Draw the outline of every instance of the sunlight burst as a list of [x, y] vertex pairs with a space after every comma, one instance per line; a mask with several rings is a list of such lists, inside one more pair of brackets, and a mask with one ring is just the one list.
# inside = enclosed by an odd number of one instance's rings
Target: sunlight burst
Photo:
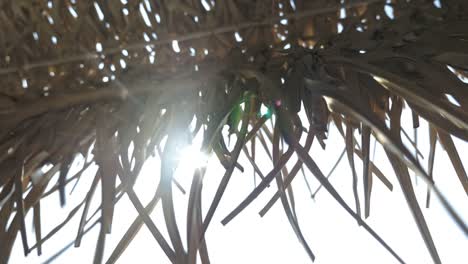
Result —
[[179, 163], [178, 167], [176, 171], [176, 175], [180, 177], [191, 177], [196, 169], [200, 169], [206, 166], [208, 162], [209, 156], [206, 154], [201, 152], [199, 147], [195, 144], [183, 148], [180, 152], [179, 159]]

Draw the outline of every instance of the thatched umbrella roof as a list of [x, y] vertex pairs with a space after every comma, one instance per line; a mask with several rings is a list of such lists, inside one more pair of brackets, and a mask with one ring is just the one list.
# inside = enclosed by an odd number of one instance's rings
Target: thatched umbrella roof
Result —
[[[310, 170], [325, 188], [360, 224], [401, 261], [396, 254], [360, 217], [368, 217], [373, 176], [387, 183], [386, 177], [370, 159], [370, 139], [375, 138], [384, 147], [428, 250], [437, 264], [440, 260], [412, 187], [408, 169], [415, 172], [429, 185], [429, 191], [436, 194], [464, 233], [468, 234], [467, 227], [438, 190], [432, 178], [432, 167], [436, 141], [440, 142], [448, 153], [464, 190], [468, 193], [467, 174], [451, 137], [468, 141], [468, 5], [466, 0], [429, 1], [379, 0], [358, 1], [250, 0], [58, 1], [2, 1], [0, 12], [0, 180], [0, 255], [3, 263], [7, 262], [17, 234], [21, 237], [25, 253], [29, 253], [31, 240], [25, 229], [25, 215], [33, 209], [37, 248], [44, 242], [40, 227], [40, 200], [48, 186], [59, 193], [62, 205], [66, 202], [65, 186], [82, 174], [68, 175], [69, 167], [79, 153], [100, 166], [85, 203], [77, 238], [78, 245], [87, 221], [87, 209], [98, 182], [102, 182], [101, 231], [95, 261], [101, 262], [105, 235], [110, 229], [116, 197], [126, 193], [140, 214], [135, 226], [147, 225], [171, 261], [177, 263], [194, 263], [198, 251], [203, 263], [208, 263], [207, 247], [202, 239], [234, 169], [241, 167], [237, 160], [243, 148], [256, 170], [254, 147], [246, 150], [247, 142], [262, 142], [271, 155], [275, 169], [262, 177], [259, 185], [223, 222], [229, 222], [275, 179], [279, 190], [272, 201], [281, 200], [293, 229], [312, 260], [314, 255], [303, 237], [295, 215], [289, 207], [290, 192], [285, 191], [302, 166]], [[201, 212], [201, 197], [204, 169], [196, 170], [190, 191], [188, 216], [188, 238], [179, 235], [172, 202], [172, 169], [178, 165], [173, 157], [199, 130], [204, 132], [202, 151], [216, 154], [226, 171], [208, 212]], [[356, 208], [351, 210], [324, 176], [308, 153], [314, 138], [326, 147], [327, 126], [335, 123], [345, 140], [354, 181], [363, 177], [365, 196], [362, 212], [355, 185]], [[161, 179], [154, 203], [161, 199], [170, 240], [164, 239], [152, 222], [132, 188], [145, 161], [151, 155], [158, 155], [162, 162]], [[412, 110], [414, 128], [418, 129], [420, 118], [430, 123], [430, 163], [428, 171], [403, 143], [400, 117], [404, 105]], [[234, 148], [228, 150], [221, 130], [226, 124], [237, 139]], [[294, 153], [300, 158], [291, 172], [281, 170]], [[117, 255], [139, 227], [129, 230], [116, 251]], [[266, 131], [270, 138], [263, 138], [264, 125], [270, 118], [275, 121], [273, 131]], [[362, 160], [365, 170], [360, 177], [354, 167], [355, 156]], [[266, 115], [259, 114], [262, 105], [270, 109]], [[54, 174], [59, 174], [58, 182], [50, 182]], [[306, 114], [306, 118], [298, 118], [301, 108]], [[188, 249], [182, 246], [181, 239], [187, 239]], [[189, 130], [192, 120], [197, 120], [194, 128]], [[360, 141], [353, 136], [357, 129]]]

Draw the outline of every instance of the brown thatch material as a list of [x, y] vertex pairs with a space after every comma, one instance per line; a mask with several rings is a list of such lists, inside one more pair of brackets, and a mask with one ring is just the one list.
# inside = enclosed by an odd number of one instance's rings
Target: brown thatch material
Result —
[[[390, 183], [370, 159], [370, 139], [374, 136], [385, 149], [422, 236], [435, 263], [441, 262], [412, 187], [408, 169], [414, 171], [429, 185], [428, 198], [431, 191], [438, 196], [463, 232], [468, 235], [467, 226], [438, 190], [432, 179], [432, 167], [436, 141], [440, 142], [448, 153], [459, 178], [461, 187], [468, 193], [467, 174], [451, 137], [468, 141], [468, 4], [466, 0], [414, 1], [294, 0], [227, 0], [207, 1], [193, 0], [97, 1], [2, 1], [0, 11], [0, 191], [0, 263], [7, 263], [17, 234], [21, 237], [25, 254], [29, 253], [32, 239], [26, 232], [24, 216], [33, 210], [38, 251], [44, 241], [41, 233], [40, 202], [48, 185], [60, 194], [60, 203], [66, 203], [65, 186], [82, 174], [69, 175], [68, 171], [77, 154], [88, 155], [90, 148], [99, 169], [86, 199], [76, 242], [79, 246], [88, 217], [87, 209], [98, 182], [102, 182], [101, 232], [95, 257], [95, 263], [102, 262], [104, 241], [112, 223], [114, 204], [118, 195], [127, 194], [140, 215], [111, 256], [113, 263], [143, 223], [148, 226], [172, 263], [195, 263], [198, 252], [203, 263], [208, 263], [207, 246], [202, 238], [217, 207], [243, 148], [266, 140], [260, 130], [272, 115], [275, 122], [274, 130], [269, 132], [274, 169], [265, 175], [250, 196], [222, 222], [227, 223], [247, 206], [267, 186], [275, 179], [279, 189], [272, 201], [281, 200], [293, 229], [312, 260], [314, 255], [303, 237], [296, 218], [289, 205], [292, 193], [284, 191], [303, 165], [313, 173], [323, 186], [351, 215], [401, 262], [400, 258], [360, 217], [368, 217], [373, 177]], [[216, 154], [226, 170], [209, 212], [201, 212], [201, 195], [204, 170], [196, 170], [190, 192], [187, 238], [178, 233], [172, 201], [172, 169], [178, 165], [172, 155], [199, 130], [204, 130], [203, 152]], [[354, 154], [363, 161], [364, 202], [362, 213], [355, 185], [356, 209], [350, 209], [318, 168], [308, 151], [314, 138], [325, 145], [328, 123], [334, 123], [343, 135], [355, 183], [358, 176], [354, 167]], [[161, 199], [170, 240], [166, 241], [148, 215], [132, 188], [144, 161], [159, 148], [162, 165], [160, 186], [148, 211]], [[425, 170], [410, 150], [402, 142], [400, 116], [405, 103], [412, 109], [414, 128], [418, 128], [420, 118], [429, 121], [431, 139], [429, 172]], [[234, 150], [227, 150], [221, 130], [226, 124], [237, 139]], [[289, 174], [282, 169], [294, 152], [300, 159]], [[259, 110], [262, 104], [270, 108], [271, 113], [261, 116]], [[359, 129], [362, 145], [358, 145], [353, 135]], [[301, 120], [297, 114], [302, 107], [308, 120]], [[188, 127], [195, 116], [197, 124], [192, 132]], [[50, 182], [54, 174], [59, 174], [58, 182]], [[255, 169], [255, 154], [251, 148], [252, 164]], [[47, 171], [40, 173], [44, 165], [51, 165]], [[182, 247], [182, 239], [187, 239], [187, 248]], [[305, 145], [299, 144], [301, 136], [306, 139]]]

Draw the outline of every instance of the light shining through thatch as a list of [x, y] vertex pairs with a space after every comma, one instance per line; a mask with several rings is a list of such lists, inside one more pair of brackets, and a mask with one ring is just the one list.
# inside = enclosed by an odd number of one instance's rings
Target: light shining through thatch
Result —
[[[423, 0], [311, 1], [289, 0], [245, 1], [239, 0], [97, 1], [12, 1], [3, 4], [0, 28], [0, 72], [2, 79], [0, 95], [0, 262], [8, 263], [14, 242], [20, 239], [25, 256], [36, 250], [40, 255], [49, 240], [73, 218], [79, 219], [74, 245], [80, 246], [89, 227], [100, 227], [94, 259], [95, 264], [104, 261], [105, 242], [112, 230], [116, 203], [125, 195], [138, 212], [137, 217], [111, 255], [109, 263], [116, 262], [143, 224], [147, 227], [171, 263], [209, 263], [209, 246], [204, 239], [234, 174], [248, 166], [254, 170], [255, 187], [221, 221], [227, 225], [268, 188], [276, 188], [275, 194], [260, 213], [265, 214], [276, 202], [281, 203], [291, 228], [311, 261], [320, 253], [310, 247], [296, 214], [294, 192], [291, 184], [298, 173], [311, 173], [324, 191], [328, 192], [350, 217], [400, 262], [405, 260], [368, 224], [375, 181], [380, 181], [389, 189], [399, 186], [429, 255], [435, 264], [442, 261], [414, 187], [413, 175], [427, 186], [425, 205], [436, 195], [461, 233], [468, 236], [468, 227], [462, 216], [440, 190], [437, 183], [445, 178], [433, 174], [436, 154], [441, 145], [446, 152], [453, 168], [461, 190], [468, 194], [466, 162], [454, 140], [468, 141], [468, 47], [467, 43], [468, 6], [465, 0], [427, 1]], [[349, 205], [311, 154], [312, 143], [327, 149], [330, 126], [335, 126], [345, 147], [342, 156], [349, 165], [353, 205]], [[41, 215], [49, 211], [40, 205], [44, 198], [55, 193], [63, 207], [71, 197], [67, 191], [73, 183], [78, 185], [87, 183], [83, 200], [70, 213], [70, 218], [45, 235]], [[135, 188], [144, 164], [150, 157], [157, 157], [160, 165], [154, 196], [149, 204], [144, 204]], [[206, 157], [214, 157], [222, 166], [218, 185], [210, 201], [203, 200]], [[186, 232], [181, 232], [173, 198], [175, 189], [187, 188], [188, 204], [184, 216]], [[162, 206], [162, 215], [168, 235], [164, 236], [149, 214], [159, 202]], [[192, 175], [190, 186], [181, 186], [173, 175], [179, 167]], [[381, 147], [387, 158], [387, 167], [373, 159], [371, 141]], [[34, 232], [28, 234], [26, 217], [32, 213]], [[84, 161], [79, 171], [70, 169], [80, 155]], [[423, 122], [428, 136], [424, 142], [418, 140]], [[271, 168], [260, 167], [259, 155], [270, 162]], [[84, 181], [80, 181], [93, 164], [96, 170]], [[420, 145], [430, 146], [427, 153], [422, 153]], [[93, 213], [89, 207], [96, 202], [100, 204]], [[405, 118], [404, 111], [411, 113], [410, 121]], [[246, 157], [248, 162], [240, 164], [241, 157]], [[210, 206], [202, 211], [202, 203]], [[393, 170], [395, 177], [387, 176]]]

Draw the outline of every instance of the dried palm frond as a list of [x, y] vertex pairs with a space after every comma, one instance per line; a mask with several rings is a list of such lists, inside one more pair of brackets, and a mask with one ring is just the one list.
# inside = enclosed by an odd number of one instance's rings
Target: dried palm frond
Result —
[[[370, 138], [375, 138], [383, 147], [428, 250], [435, 264], [441, 261], [414, 191], [409, 171], [415, 172], [428, 186], [427, 205], [431, 193], [435, 194], [463, 233], [468, 236], [467, 225], [438, 189], [432, 176], [436, 142], [440, 142], [448, 154], [464, 191], [468, 194], [468, 179], [464, 165], [452, 138], [468, 141], [468, 6], [465, 0], [435, 1], [334, 1], [273, 0], [255, 1], [233, 0], [219, 1], [178, 0], [166, 1], [21, 1], [2, 2], [0, 17], [0, 72], [2, 79], [0, 90], [0, 263], [7, 263], [18, 233], [26, 255], [36, 247], [39, 253], [46, 242], [83, 208], [75, 242], [78, 247], [84, 234], [99, 222], [101, 227], [94, 262], [102, 263], [106, 236], [111, 230], [115, 204], [126, 194], [139, 214], [106, 262], [115, 263], [144, 223], [172, 263], [196, 263], [198, 253], [203, 263], [209, 263], [208, 246], [203, 238], [234, 171], [244, 169], [238, 160], [242, 153], [247, 156], [260, 181], [256, 187], [221, 223], [227, 224], [275, 181], [278, 190], [262, 211], [262, 216], [279, 200], [296, 235], [311, 259], [316, 258], [303, 235], [296, 216], [291, 182], [302, 168], [307, 168], [342, 207], [400, 262], [405, 262], [361, 217], [369, 217], [374, 175], [392, 190], [393, 185], [371, 158]], [[205, 168], [195, 170], [190, 188], [187, 215], [187, 235], [183, 237], [177, 224], [173, 198], [173, 185], [181, 189], [172, 174], [181, 161], [176, 158], [180, 149], [189, 144], [200, 131], [204, 133], [201, 152], [214, 154], [226, 169], [208, 211], [202, 212], [202, 193]], [[355, 209], [351, 208], [328, 180], [309, 153], [313, 139], [325, 147], [329, 126], [334, 123], [345, 140], [345, 152], [353, 178]], [[41, 231], [41, 216], [47, 209], [40, 206], [42, 198], [58, 191], [61, 205], [67, 202], [66, 186], [80, 179], [91, 163], [99, 165], [93, 181], [85, 197], [61, 225], [45, 235]], [[413, 142], [416, 154], [404, 144], [401, 116], [404, 106], [411, 110], [415, 130], [423, 119], [430, 125], [429, 170], [425, 170], [419, 161], [417, 143]], [[145, 207], [134, 187], [144, 163], [153, 154], [161, 161], [160, 179], [153, 200]], [[275, 166], [266, 174], [257, 167], [255, 148], [264, 147]], [[169, 237], [167, 241], [149, 214], [160, 200]], [[101, 190], [98, 222], [91, 224], [90, 205], [99, 185]], [[31, 240], [26, 231], [25, 217], [32, 208], [37, 245], [31, 246]], [[71, 176], [70, 167], [79, 154], [87, 158], [82, 170]], [[236, 138], [233, 149], [227, 148], [228, 137], [221, 132], [226, 125]], [[358, 192], [358, 179], [364, 183], [364, 202], [362, 206]], [[362, 177], [355, 166], [356, 158], [362, 159], [363, 169]], [[289, 172], [285, 165], [293, 162], [293, 154], [299, 158]], [[269, 110], [262, 115], [262, 106]]]

